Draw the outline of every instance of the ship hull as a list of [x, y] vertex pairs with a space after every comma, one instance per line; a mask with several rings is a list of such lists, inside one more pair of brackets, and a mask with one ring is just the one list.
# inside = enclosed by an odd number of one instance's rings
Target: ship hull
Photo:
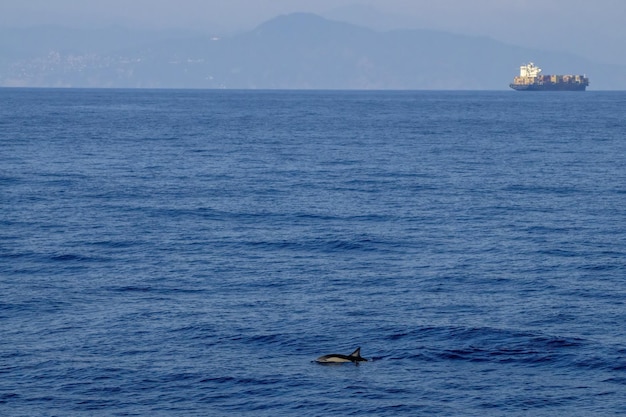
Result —
[[573, 83], [554, 83], [532, 84], [514, 84], [510, 84], [510, 88], [519, 91], [585, 91], [587, 86], [586, 84], [580, 83], [577, 84]]

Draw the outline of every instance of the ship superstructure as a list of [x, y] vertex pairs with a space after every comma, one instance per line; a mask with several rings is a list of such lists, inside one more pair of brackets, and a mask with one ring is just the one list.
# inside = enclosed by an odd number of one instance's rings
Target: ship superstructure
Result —
[[510, 85], [511, 88], [520, 91], [584, 91], [589, 84], [589, 79], [584, 75], [541, 75], [541, 68], [537, 67], [533, 62], [520, 66], [520, 75], [515, 77], [513, 81]]

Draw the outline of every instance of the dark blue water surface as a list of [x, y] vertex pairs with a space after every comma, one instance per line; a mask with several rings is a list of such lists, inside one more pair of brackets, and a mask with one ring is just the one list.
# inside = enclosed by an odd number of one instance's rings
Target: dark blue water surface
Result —
[[[39, 90], [1, 89], [0, 101], [0, 416], [205, 416], [238, 415], [261, 416], [399, 415], [548, 416], [626, 415], [626, 93], [181, 91]], [[310, 362], [322, 354], [350, 352], [359, 345], [370, 362], [324, 367]]]

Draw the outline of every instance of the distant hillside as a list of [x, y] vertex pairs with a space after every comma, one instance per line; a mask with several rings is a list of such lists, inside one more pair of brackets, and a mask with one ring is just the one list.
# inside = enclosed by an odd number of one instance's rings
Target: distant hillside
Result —
[[296, 13], [275, 18], [246, 33], [235, 36], [222, 38], [204, 36], [159, 36], [118, 29], [80, 32], [48, 28], [17, 32], [5, 29], [0, 32], [0, 86], [36, 86], [188, 88], [337, 89], [506, 89], [521, 64], [531, 60], [540, 65], [546, 73], [586, 73], [591, 79], [591, 89], [626, 89], [626, 72], [624, 68], [599, 65], [574, 55], [552, 51], [533, 50], [504, 44], [491, 39], [424, 30], [377, 31], [304, 13]]

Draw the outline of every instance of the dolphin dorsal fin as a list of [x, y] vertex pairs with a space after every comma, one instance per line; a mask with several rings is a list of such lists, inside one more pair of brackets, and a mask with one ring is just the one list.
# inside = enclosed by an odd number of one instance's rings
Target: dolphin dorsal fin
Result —
[[349, 355], [351, 357], [356, 357], [360, 358], [361, 357], [360, 352], [360, 347], [357, 347], [357, 348], [354, 352]]

